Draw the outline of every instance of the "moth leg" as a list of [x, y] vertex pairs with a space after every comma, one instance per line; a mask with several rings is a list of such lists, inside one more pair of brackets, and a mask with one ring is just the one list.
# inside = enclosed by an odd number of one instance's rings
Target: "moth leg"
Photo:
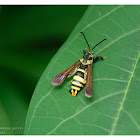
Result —
[[93, 59], [93, 63], [94, 63], [99, 59], [103, 60], [103, 59], [107, 58], [105, 57], [97, 56], [97, 57]]
[[77, 68], [75, 68], [75, 70], [67, 76], [67, 78], [71, 77], [73, 75], [77, 72]]

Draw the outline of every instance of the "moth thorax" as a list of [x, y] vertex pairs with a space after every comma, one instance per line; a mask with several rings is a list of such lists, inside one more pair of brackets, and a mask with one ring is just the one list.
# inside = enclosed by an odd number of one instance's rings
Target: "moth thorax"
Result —
[[80, 62], [84, 65], [92, 64], [92, 60], [88, 60], [84, 59]]

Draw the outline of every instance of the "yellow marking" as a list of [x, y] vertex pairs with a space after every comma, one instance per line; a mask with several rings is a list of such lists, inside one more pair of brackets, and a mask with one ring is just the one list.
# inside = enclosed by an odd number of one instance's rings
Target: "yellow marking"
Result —
[[107, 56], [105, 57], [103, 57], [103, 59], [107, 58]]
[[88, 60], [88, 64], [92, 64], [92, 60]]
[[83, 57], [81, 60], [80, 58], [81, 63], [83, 63], [83, 59], [84, 61]]
[[80, 60], [83, 65], [87, 65], [92, 63], [92, 60], [87, 60], [87, 63], [83, 63], [83, 60], [85, 59], [80, 59]]
[[87, 63], [80, 62], [83, 64], [84, 65], [92, 64], [92, 60], [87, 60]]
[[73, 79], [77, 80], [83, 83], [84, 85], [86, 83], [84, 79], [81, 77], [77, 75], [75, 75]]
[[84, 49], [87, 50], [87, 48]]
[[77, 95], [77, 91], [74, 92], [73, 88], [71, 91], [72, 96], [76, 96]]
[[81, 84], [77, 82], [73, 81], [72, 84], [75, 85], [80, 86], [78, 87], [83, 87], [83, 84]]
[[71, 86], [71, 88], [76, 90], [79, 91], [80, 91], [80, 88], [73, 86]]
[[85, 70], [84, 70], [80, 68], [78, 69], [77, 70], [77, 71], [81, 71], [81, 72], [85, 73]]
[[83, 65], [87, 65], [89, 63], [82, 63]]

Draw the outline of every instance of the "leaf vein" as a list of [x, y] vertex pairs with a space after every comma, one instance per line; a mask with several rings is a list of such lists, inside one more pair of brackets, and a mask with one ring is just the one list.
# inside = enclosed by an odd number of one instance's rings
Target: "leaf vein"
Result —
[[49, 131], [48, 135], [52, 133], [58, 128], [65, 122], [73, 118], [82, 112], [89, 107], [95, 104], [96, 103], [97, 103], [103, 100], [113, 96], [124, 92], [125, 91], [120, 90], [122, 91], [119, 91], [113, 94], [110, 94], [101, 98], [90, 104], [85, 107], [78, 112], [77, 112], [73, 115], [62, 121], [50, 132]]
[[135, 71], [137, 65], [140, 57], [140, 51], [137, 57], [136, 62], [135, 64], [132, 72], [130, 78], [128, 82], [128, 84], [126, 88], [124, 96], [122, 102], [118, 111], [118, 113], [116, 117], [115, 121], [113, 125], [112, 130], [110, 134], [113, 135], [115, 130], [115, 128], [119, 119], [121, 111], [123, 108], [123, 107], [126, 97], [127, 96], [130, 85]]
[[140, 132], [140, 126], [139, 125], [131, 114], [127, 111], [123, 109], [124, 112], [130, 117], [133, 122], [137, 127], [139, 130]]
[[96, 53], [94, 54], [96, 55], [102, 51], [110, 46], [114, 43], [121, 39], [122, 38], [123, 38], [135, 32], [140, 31], [140, 28], [138, 28], [136, 29], [131, 31], [124, 34], [120, 36], [116, 39], [114, 40], [110, 43], [101, 49]]
[[103, 80], [115, 81], [120, 82], [128, 82], [124, 80], [115, 79], [105, 78], [98, 78], [100, 79], [95, 79], [92, 81]]
[[110, 64], [103, 62], [101, 62], [107, 65], [109, 65], [113, 67], [115, 67], [122, 70], [127, 72], [131, 74], [131, 71], [129, 71], [118, 66], [112, 65], [114, 64]]
[[110, 132], [111, 131], [101, 126], [96, 125], [94, 124], [82, 123], [82, 125], [87, 125], [100, 128], [106, 131]]
[[36, 110], [41, 102], [42, 102], [42, 100], [46, 98], [51, 92], [54, 88], [54, 85], [51, 90], [50, 89], [49, 93], [42, 97], [39, 101], [35, 107], [35, 109], [34, 109], [32, 117], [30, 121], [27, 133], [28, 135], [31, 125], [32, 121], [34, 117], [34, 115], [36, 111]]

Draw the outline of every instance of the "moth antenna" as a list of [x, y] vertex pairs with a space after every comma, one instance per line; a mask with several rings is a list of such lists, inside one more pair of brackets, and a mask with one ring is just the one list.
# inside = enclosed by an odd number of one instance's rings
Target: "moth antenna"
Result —
[[92, 50], [101, 43], [107, 39], [103, 39], [103, 40], [99, 42], [99, 43], [94, 46]]
[[87, 44], [89, 48], [90, 51], [90, 47], [86, 38], [83, 32], [79, 32], [82, 33]]

